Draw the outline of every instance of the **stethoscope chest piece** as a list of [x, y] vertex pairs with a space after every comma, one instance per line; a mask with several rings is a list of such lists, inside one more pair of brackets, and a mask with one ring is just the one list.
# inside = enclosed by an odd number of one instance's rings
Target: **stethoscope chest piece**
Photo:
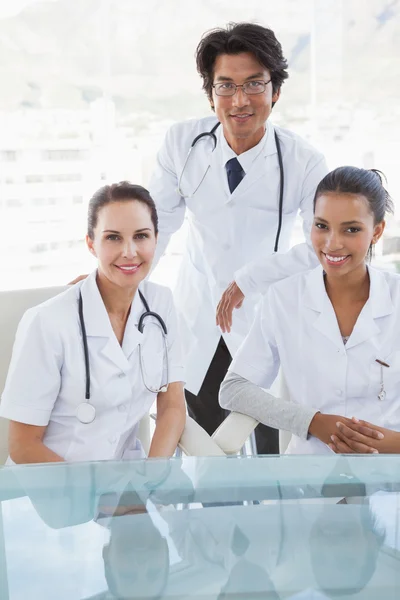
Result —
[[81, 423], [86, 424], [92, 423], [95, 419], [96, 413], [95, 407], [87, 402], [79, 404], [76, 410], [76, 415], [78, 419]]

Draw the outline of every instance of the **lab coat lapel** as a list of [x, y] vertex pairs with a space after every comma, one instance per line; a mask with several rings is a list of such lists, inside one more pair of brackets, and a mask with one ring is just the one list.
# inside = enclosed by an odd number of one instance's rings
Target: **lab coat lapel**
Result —
[[238, 186], [232, 195], [233, 197], [242, 195], [261, 178], [267, 176], [267, 181], [271, 180], [276, 181], [276, 177], [279, 177], [279, 165], [277, 160], [269, 159], [267, 158], [277, 154], [274, 133], [274, 126], [267, 120], [267, 138], [264, 147], [252, 164], [250, 169]]
[[126, 373], [130, 368], [130, 364], [113, 331], [110, 320], [96, 283], [96, 271], [85, 280], [81, 288], [83, 303], [83, 311], [89, 347], [93, 347], [117, 366], [117, 367]]
[[[390, 294], [390, 290], [383, 272], [369, 268], [370, 280], [370, 296], [359, 316], [352, 333], [346, 345], [346, 350], [358, 345], [375, 336], [381, 331], [379, 323], [379, 319], [393, 312], [393, 305]], [[322, 266], [309, 272], [303, 301], [305, 306], [311, 310], [319, 313], [318, 318], [313, 322], [313, 326], [333, 342], [339, 349], [343, 349], [343, 342], [334, 310], [325, 289]]]
[[127, 359], [129, 359], [131, 355], [136, 348], [143, 340], [143, 335], [137, 328], [140, 316], [141, 316], [145, 309], [138, 293], [136, 293], [132, 303], [131, 309], [126, 326], [122, 345], [122, 349]]
[[209, 156], [209, 160], [208, 162], [210, 178], [212, 178], [212, 191], [214, 204], [221, 203], [222, 205], [230, 201], [233, 195], [230, 194], [226, 170], [223, 160], [221, 149], [221, 137], [223, 133], [221, 125], [217, 134], [218, 143], [215, 151]]
[[308, 273], [306, 286], [303, 301], [306, 308], [314, 312], [319, 314], [313, 322], [313, 326], [331, 341], [339, 349], [343, 350], [343, 343], [334, 310], [325, 289], [323, 274], [323, 270], [320, 266]]
[[347, 350], [379, 334], [381, 330], [380, 326], [379, 319], [392, 313], [394, 309], [390, 293], [389, 287], [383, 272], [377, 270], [369, 267], [370, 283], [370, 293], [369, 298], [359, 316], [352, 333], [346, 345]]
[[218, 157], [220, 156], [219, 147], [219, 136], [223, 127], [219, 126], [215, 133], [217, 140], [217, 144], [215, 149], [213, 139], [209, 136], [205, 136], [199, 140], [191, 151], [184, 169], [180, 186], [184, 192], [190, 194], [187, 199], [190, 206], [191, 201], [197, 201], [201, 195], [205, 185], [208, 183], [210, 178], [214, 180], [219, 172], [219, 162]]

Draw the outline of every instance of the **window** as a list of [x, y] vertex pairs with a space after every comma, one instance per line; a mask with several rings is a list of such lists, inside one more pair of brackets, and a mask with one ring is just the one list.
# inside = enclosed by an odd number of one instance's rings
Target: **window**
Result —
[[79, 182], [83, 179], [82, 178], [81, 174], [75, 173], [66, 173], [62, 174], [52, 174], [48, 175], [47, 180], [47, 181], [52, 183], [55, 182]]
[[25, 179], [27, 184], [32, 183], [42, 183], [44, 179], [45, 178], [41, 175], [27, 175]]
[[17, 198], [10, 198], [6, 200], [6, 206], [12, 208], [19, 208], [23, 206], [23, 202], [21, 199]]
[[44, 161], [76, 161], [84, 159], [86, 157], [86, 153], [84, 150], [74, 149], [58, 149], [54, 150], [43, 150], [42, 156]]
[[4, 150], [0, 152], [0, 162], [15, 162], [17, 159], [17, 152], [13, 150]]
[[[400, 153], [400, 119], [397, 84], [400, 62], [397, 33], [400, 23], [400, 3], [383, 0], [364, 0], [360, 11], [360, 0], [304, 0], [267, 3], [263, 0], [221, 0], [187, 3], [177, 0], [154, 4], [113, 0], [69, 2], [67, 12], [62, 2], [31, 0], [17, 3], [0, 3], [0, 23], [5, 31], [24, 31], [25, 35], [14, 35], [8, 58], [18, 76], [9, 78], [0, 88], [0, 222], [48, 223], [44, 235], [26, 246], [26, 254], [13, 269], [0, 274], [0, 288], [11, 288], [23, 278], [26, 286], [37, 284], [38, 279], [30, 269], [37, 268], [36, 242], [44, 255], [57, 242], [54, 223], [68, 231], [70, 239], [84, 239], [86, 226], [85, 206], [97, 188], [107, 182], [125, 179], [147, 186], [156, 155], [168, 127], [177, 121], [211, 114], [192, 56], [203, 32], [229, 21], [253, 20], [270, 26], [275, 31], [289, 63], [289, 76], [270, 119], [307, 139], [323, 151], [331, 168], [343, 164], [380, 168], [387, 175], [390, 194], [399, 199], [398, 157]], [[58, 269], [48, 266], [48, 282], [44, 263], [40, 282], [60, 285], [93, 264], [82, 242], [80, 258], [76, 246], [57, 248], [63, 254]], [[185, 237], [182, 231], [176, 235], [161, 270], [167, 284], [174, 280]], [[387, 238], [376, 259], [395, 263], [397, 217], [389, 224]], [[0, 252], [6, 255], [8, 241], [0, 238]], [[53, 51], [43, 53], [43, 43]], [[300, 227], [295, 240], [303, 239]], [[14, 7], [6, 12], [2, 4]]]

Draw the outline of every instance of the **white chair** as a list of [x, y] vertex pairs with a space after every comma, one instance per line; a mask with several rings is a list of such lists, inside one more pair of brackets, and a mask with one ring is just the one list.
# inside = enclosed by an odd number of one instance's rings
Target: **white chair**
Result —
[[[0, 393], [4, 388], [5, 382], [9, 365], [17, 327], [25, 311], [29, 308], [39, 304], [52, 297], [64, 291], [67, 287], [51, 287], [47, 288], [0, 292]], [[179, 446], [183, 453], [188, 455], [207, 456], [225, 455], [223, 451], [200, 426], [187, 416], [186, 426], [180, 441]], [[0, 417], [0, 465], [4, 464], [8, 455], [8, 421]], [[139, 437], [147, 453], [150, 446], [150, 423], [148, 415], [141, 420], [139, 431]]]
[[[223, 450], [226, 455], [233, 455], [239, 453], [248, 439], [252, 434], [258, 424], [257, 420], [247, 415], [242, 414], [235, 412], [231, 412], [212, 436], [212, 440]], [[287, 448], [291, 438], [291, 433], [280, 429], [279, 434], [279, 453], [283, 454]], [[289, 392], [285, 380], [281, 374], [279, 377], [279, 394], [282, 399], [289, 400]]]

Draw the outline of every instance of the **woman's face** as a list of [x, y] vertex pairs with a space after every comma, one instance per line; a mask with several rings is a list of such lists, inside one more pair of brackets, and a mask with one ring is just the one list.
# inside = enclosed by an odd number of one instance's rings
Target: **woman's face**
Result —
[[336, 193], [329, 192], [323, 194], [317, 198], [311, 235], [312, 245], [322, 266], [329, 277], [341, 277], [365, 270], [365, 260], [371, 243], [376, 243], [381, 236], [385, 226], [384, 221], [378, 224], [374, 224], [374, 216], [370, 209], [368, 201], [363, 195]]
[[87, 235], [86, 240], [90, 251], [98, 260], [98, 270], [100, 275], [119, 287], [137, 289], [138, 285], [148, 274], [150, 270], [156, 247], [157, 238], [154, 229], [149, 208], [144, 203], [134, 200], [112, 202], [99, 209], [93, 240]]

